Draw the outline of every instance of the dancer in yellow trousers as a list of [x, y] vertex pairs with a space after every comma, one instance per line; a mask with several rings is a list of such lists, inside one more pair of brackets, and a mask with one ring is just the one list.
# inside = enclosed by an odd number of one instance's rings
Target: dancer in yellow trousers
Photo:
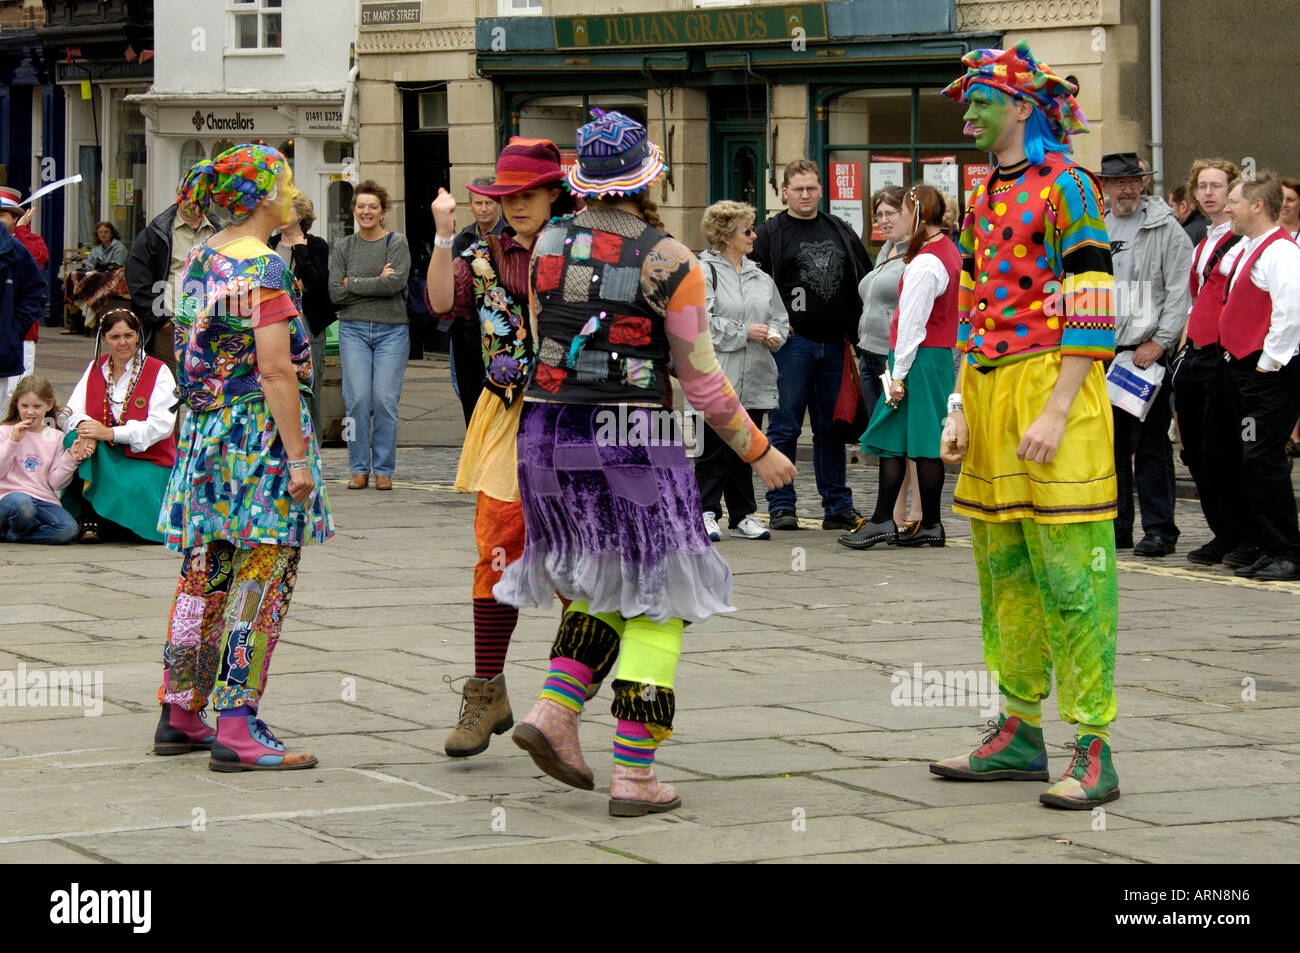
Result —
[[1058, 781], [1039, 797], [1044, 805], [1085, 810], [1119, 797], [1118, 778], [1111, 760], [1109, 726], [1117, 713], [1113, 683], [1118, 618], [1113, 522], [1116, 512], [1112, 417], [1101, 362], [1113, 355], [1112, 269], [1099, 185], [1070, 155], [1069, 135], [1088, 129], [1068, 83], [1034, 58], [1024, 40], [1012, 50], [976, 50], [962, 59], [968, 70], [944, 92], [968, 107], [966, 129], [980, 149], [996, 153], [997, 167], [972, 198], [960, 240], [963, 262], [959, 346], [966, 354], [957, 391], [949, 400], [948, 453], [966, 455], [954, 495], [954, 512], [970, 518], [981, 600], [985, 664], [998, 678], [1007, 709], [976, 751], [931, 765], [932, 773], [960, 780], [1049, 780], [1048, 760], [1041, 723], [1042, 705], [1055, 675], [1061, 717], [1076, 727], [1075, 757]]

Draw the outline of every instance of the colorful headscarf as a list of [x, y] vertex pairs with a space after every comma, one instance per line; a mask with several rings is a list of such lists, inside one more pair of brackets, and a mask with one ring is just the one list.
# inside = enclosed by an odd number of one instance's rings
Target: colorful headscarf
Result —
[[1037, 60], [1030, 51], [1027, 40], [1021, 39], [1012, 50], [986, 49], [975, 50], [963, 57], [962, 62], [967, 68], [966, 73], [943, 90], [943, 94], [960, 103], [966, 103], [970, 85], [977, 83], [988, 85], [1019, 98], [1024, 98], [1043, 111], [1052, 134], [1063, 144], [1068, 144], [1068, 136], [1088, 132], [1088, 123], [1074, 95], [1078, 90], [1076, 85], [1056, 75], [1048, 65]]
[[232, 216], [239, 218], [253, 211], [261, 200], [272, 192], [281, 173], [287, 166], [286, 158], [274, 148], [256, 144], [244, 144], [225, 151], [213, 159], [196, 163], [187, 173], [179, 189], [177, 198], [181, 211], [189, 215], [205, 215], [213, 203], [227, 210]]

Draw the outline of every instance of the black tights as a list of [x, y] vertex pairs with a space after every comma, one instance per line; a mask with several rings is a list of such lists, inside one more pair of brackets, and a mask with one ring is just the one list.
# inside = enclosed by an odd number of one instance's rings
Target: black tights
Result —
[[[921, 527], [929, 529], [940, 522], [940, 507], [945, 474], [942, 462], [939, 458], [918, 458], [913, 460], [916, 466], [919, 493], [922, 507]], [[900, 457], [881, 457], [879, 465], [879, 485], [877, 505], [870, 521], [877, 523], [892, 520], [894, 507], [906, 477], [908, 458]]]

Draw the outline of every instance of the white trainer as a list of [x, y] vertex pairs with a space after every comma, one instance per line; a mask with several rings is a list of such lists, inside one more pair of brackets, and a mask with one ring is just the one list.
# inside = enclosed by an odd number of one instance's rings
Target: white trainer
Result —
[[771, 532], [752, 515], [748, 515], [741, 520], [736, 527], [731, 530], [730, 536], [734, 538], [757, 540], [771, 539]]
[[704, 526], [711, 541], [716, 542], [721, 541], [721, 531], [716, 516], [713, 512], [706, 511], [703, 515]]

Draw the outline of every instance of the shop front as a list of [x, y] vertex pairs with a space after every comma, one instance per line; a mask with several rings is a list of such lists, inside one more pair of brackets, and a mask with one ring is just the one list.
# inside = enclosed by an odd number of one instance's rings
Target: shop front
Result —
[[961, 198], [989, 161], [962, 133], [962, 110], [939, 93], [958, 72], [960, 57], [970, 49], [1000, 44], [1002, 33], [957, 33], [954, 0], [916, 0], [908, 4], [883, 4], [868, 0], [838, 2], [594, 16], [483, 19], [476, 22], [477, 71], [493, 81], [501, 108], [498, 148], [511, 134], [548, 137], [567, 151], [592, 107], [616, 108], [644, 122], [667, 156], [672, 171], [654, 195], [670, 228], [697, 249], [701, 245], [700, 216], [707, 204], [726, 198], [753, 203], [761, 219], [781, 210], [781, 169], [791, 160], [806, 156], [822, 167], [825, 207], [850, 220], [871, 245], [869, 196], [885, 184], [931, 183]]
[[272, 146], [285, 154], [294, 172], [296, 186], [314, 202], [318, 220], [312, 231], [330, 242], [352, 231], [350, 174], [354, 163], [355, 143], [342, 134], [342, 99], [286, 102], [286, 97], [276, 96], [258, 100], [227, 97], [173, 97], [151, 94], [133, 99], [152, 127], [148, 207], [150, 215], [157, 215], [175, 200], [176, 187], [186, 171], [199, 161], [212, 158], [240, 143], [252, 142]]

